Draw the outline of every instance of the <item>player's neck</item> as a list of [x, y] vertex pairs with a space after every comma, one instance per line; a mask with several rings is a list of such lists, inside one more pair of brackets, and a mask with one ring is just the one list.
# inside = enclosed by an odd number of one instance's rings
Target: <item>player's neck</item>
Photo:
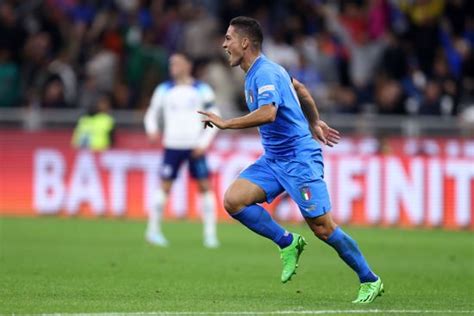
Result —
[[190, 76], [183, 76], [185, 77], [175, 78], [175, 80], [174, 80], [177, 85], [189, 85], [193, 84], [194, 80], [194, 78]]
[[256, 51], [254, 52], [249, 52], [248, 57], [244, 59], [240, 65], [241, 69], [246, 73], [247, 73], [257, 59], [257, 58], [261, 56], [261, 52], [260, 51]]

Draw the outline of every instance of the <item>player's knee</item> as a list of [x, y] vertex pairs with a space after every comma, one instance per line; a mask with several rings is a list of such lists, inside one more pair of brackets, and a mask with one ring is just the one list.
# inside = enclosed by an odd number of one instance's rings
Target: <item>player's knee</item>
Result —
[[210, 187], [208, 179], [199, 179], [198, 182], [198, 188], [200, 192], [200, 193], [204, 193], [210, 190]]
[[210, 189], [208, 185], [199, 185], [198, 188], [200, 193], [204, 193], [209, 191]]
[[323, 227], [320, 227], [313, 229], [313, 232], [315, 236], [323, 241], [326, 241], [329, 237], [329, 233], [328, 235], [327, 229], [326, 231]]
[[161, 186], [161, 190], [167, 195], [169, 195], [171, 190], [171, 188], [173, 184], [173, 180], [163, 179], [162, 178]]
[[309, 226], [313, 232], [315, 236], [323, 241], [327, 241], [327, 240], [332, 234], [337, 227], [336, 223], [333, 221], [331, 216], [328, 212], [328, 214], [318, 217], [314, 218], [306, 218], [306, 220]]
[[312, 225], [312, 227], [311, 227], [313, 232], [316, 237], [323, 241], [327, 241], [327, 240], [332, 234], [335, 228], [331, 225], [319, 224], [321, 225]]
[[237, 212], [242, 209], [245, 205], [238, 196], [233, 195], [226, 192], [224, 196], [224, 207], [227, 212], [231, 215]]

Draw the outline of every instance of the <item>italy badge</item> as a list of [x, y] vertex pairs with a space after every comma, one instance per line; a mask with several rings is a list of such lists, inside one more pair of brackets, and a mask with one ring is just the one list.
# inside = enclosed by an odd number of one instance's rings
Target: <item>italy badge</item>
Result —
[[303, 200], [307, 201], [311, 199], [311, 192], [309, 187], [307, 186], [305, 186], [300, 188], [300, 192], [303, 199]]

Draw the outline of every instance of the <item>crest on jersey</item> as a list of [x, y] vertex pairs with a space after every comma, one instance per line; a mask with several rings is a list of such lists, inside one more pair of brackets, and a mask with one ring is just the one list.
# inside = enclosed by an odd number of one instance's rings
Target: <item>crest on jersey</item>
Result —
[[311, 191], [309, 187], [308, 186], [304, 186], [300, 188], [301, 198], [302, 196], [303, 200], [307, 201], [311, 199]]
[[246, 90], [245, 92], [246, 98], [248, 103], [253, 103], [254, 101], [253, 91], [251, 90]]

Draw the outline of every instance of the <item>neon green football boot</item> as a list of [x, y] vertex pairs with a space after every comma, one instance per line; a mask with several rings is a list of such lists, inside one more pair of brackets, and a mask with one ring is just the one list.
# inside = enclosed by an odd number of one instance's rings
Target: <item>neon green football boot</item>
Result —
[[290, 280], [292, 276], [296, 273], [296, 269], [298, 266], [298, 262], [299, 258], [305, 247], [307, 243], [303, 237], [298, 234], [293, 233], [293, 239], [292, 243], [288, 246], [280, 250], [280, 256], [282, 260], [283, 266], [283, 270], [281, 276], [281, 282], [285, 283]]
[[356, 299], [352, 301], [352, 303], [365, 304], [373, 302], [377, 297], [382, 295], [384, 292], [384, 286], [382, 282], [380, 276], [377, 281], [371, 282], [362, 283], [361, 282], [359, 291], [358, 296]]

